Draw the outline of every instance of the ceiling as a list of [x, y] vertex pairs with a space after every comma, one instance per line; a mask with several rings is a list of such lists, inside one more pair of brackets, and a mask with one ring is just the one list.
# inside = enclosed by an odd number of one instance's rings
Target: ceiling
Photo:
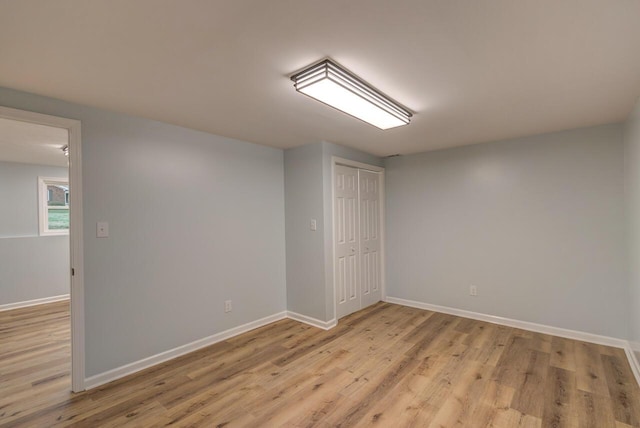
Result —
[[0, 118], [0, 161], [25, 163], [41, 165], [68, 167], [68, 160], [61, 148], [68, 144], [68, 131], [65, 129], [19, 121]]
[[[8, 87], [157, 120], [274, 147], [287, 148], [324, 140], [353, 147], [378, 155], [403, 154], [615, 122], [624, 121], [640, 92], [640, 0], [448, 0], [307, 0], [185, 0], [101, 0], [89, 2], [78, 0], [0, 0], [0, 86]], [[287, 76], [327, 55], [415, 112], [411, 125], [383, 131], [345, 115], [296, 92]]]

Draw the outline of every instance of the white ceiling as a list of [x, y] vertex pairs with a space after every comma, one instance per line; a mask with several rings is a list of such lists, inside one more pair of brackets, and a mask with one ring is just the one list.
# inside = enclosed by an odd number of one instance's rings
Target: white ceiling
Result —
[[[285, 148], [325, 140], [357, 148], [379, 155], [415, 152], [625, 120], [640, 92], [640, 1], [634, 0], [411, 0], [222, 0], [108, 0], [96, 1], [0, 0], [0, 85], [153, 119], [267, 145]], [[295, 92], [288, 75], [326, 56], [331, 57], [416, 113], [410, 125], [383, 132]]]
[[68, 167], [68, 160], [61, 148], [68, 144], [68, 131], [65, 129], [0, 118], [0, 161], [14, 162], [65, 167]]

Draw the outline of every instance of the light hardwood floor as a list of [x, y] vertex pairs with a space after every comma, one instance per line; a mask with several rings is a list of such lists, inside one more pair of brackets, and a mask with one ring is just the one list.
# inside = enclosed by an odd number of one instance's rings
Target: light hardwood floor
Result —
[[640, 427], [640, 392], [622, 350], [515, 329], [418, 309], [380, 303], [343, 319], [337, 327], [327, 332], [290, 320], [279, 321], [104, 386], [76, 395], [69, 393], [69, 322], [68, 303], [58, 303], [0, 313], [0, 425], [38, 427], [63, 426], [174, 426], [329, 427], [337, 426], [494, 427]]

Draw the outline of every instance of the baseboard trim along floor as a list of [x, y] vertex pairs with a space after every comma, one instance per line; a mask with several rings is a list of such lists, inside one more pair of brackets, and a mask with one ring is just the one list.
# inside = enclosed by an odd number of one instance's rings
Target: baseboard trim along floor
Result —
[[325, 330], [329, 330], [337, 325], [337, 320], [333, 319], [329, 321], [323, 321], [310, 317], [290, 311], [287, 311], [287, 317], [294, 320]]
[[224, 331], [160, 353], [90, 377], [85, 379], [85, 388], [88, 390], [113, 381], [153, 366], [233, 337], [268, 324], [287, 318], [287, 312], [283, 311]]
[[28, 307], [38, 305], [56, 302], [65, 300], [69, 300], [70, 296], [68, 293], [63, 295], [53, 296], [49, 297], [19, 302], [4, 304], [0, 305], [0, 311], [4, 311]]
[[313, 326], [324, 330], [328, 330], [338, 325], [335, 319], [326, 322], [290, 311], [283, 311], [272, 315], [256, 320], [192, 342], [172, 349], [114, 369], [108, 371], [85, 379], [85, 388], [88, 390], [156, 365], [233, 337], [274, 322], [287, 318]]
[[411, 307], [463, 317], [521, 329], [534, 332], [540, 333], [602, 345], [615, 347], [624, 349], [637, 382], [640, 386], [640, 364], [633, 349], [632, 344], [627, 340], [567, 329], [540, 324], [485, 314], [454, 308], [388, 296], [385, 298], [385, 302]]
[[[337, 325], [337, 320], [323, 321], [304, 315], [290, 311], [284, 311], [229, 329], [213, 335], [140, 360], [85, 379], [85, 389], [91, 389], [172, 359], [214, 344], [276, 321], [288, 318], [325, 330], [329, 330]], [[387, 296], [385, 302], [458, 316], [526, 330], [551, 335], [602, 345], [616, 347], [624, 349], [637, 382], [640, 386], [640, 365], [630, 343], [626, 340], [528, 322], [426, 303]]]

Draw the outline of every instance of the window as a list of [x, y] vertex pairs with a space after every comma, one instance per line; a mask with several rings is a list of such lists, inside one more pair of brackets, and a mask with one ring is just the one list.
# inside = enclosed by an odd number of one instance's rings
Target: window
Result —
[[38, 177], [39, 213], [39, 225], [40, 235], [67, 235], [69, 232], [69, 190], [68, 179], [64, 178], [48, 178]]

